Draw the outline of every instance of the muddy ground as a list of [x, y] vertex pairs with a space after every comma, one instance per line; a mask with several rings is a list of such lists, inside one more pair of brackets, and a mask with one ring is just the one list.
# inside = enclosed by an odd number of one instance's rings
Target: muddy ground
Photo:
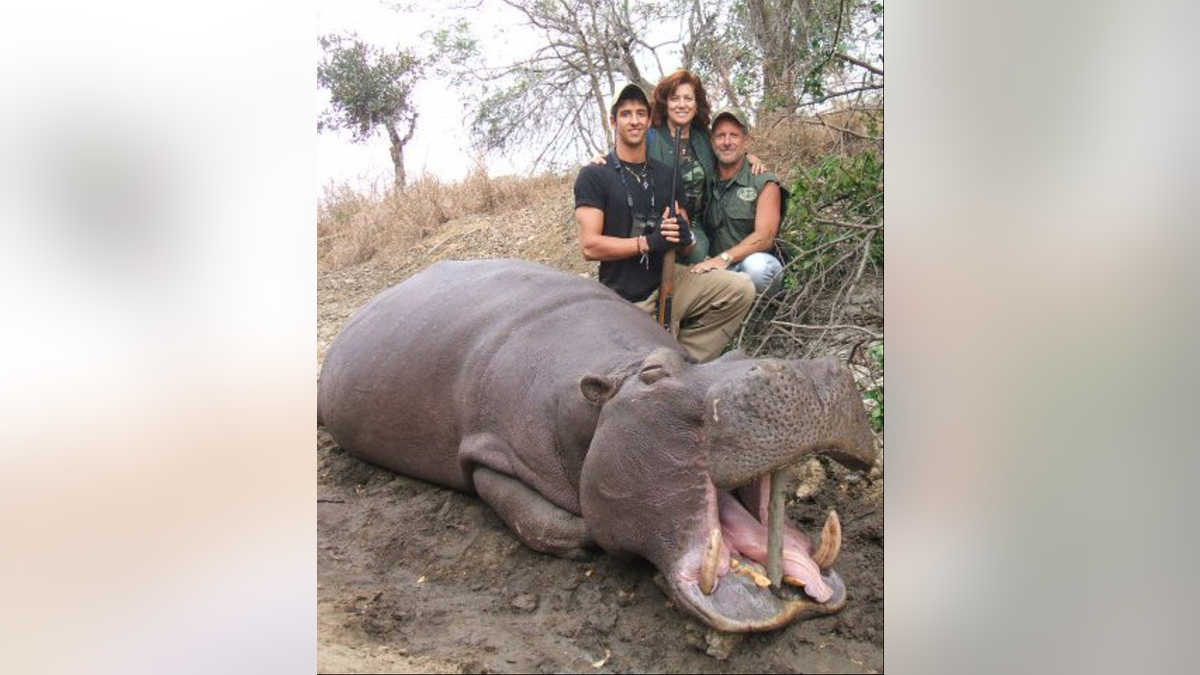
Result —
[[[791, 500], [788, 514], [806, 532], [818, 531], [829, 509], [836, 509], [843, 520], [844, 542], [836, 568], [847, 584], [850, 597], [843, 612], [768, 633], [738, 636], [716, 633], [673, 606], [654, 583], [655, 569], [646, 562], [622, 560], [600, 553], [588, 563], [558, 559], [524, 548], [479, 498], [400, 476], [353, 459], [318, 429], [318, 671], [323, 672], [881, 672], [883, 668], [883, 480], [880, 474], [847, 473], [841, 466], [821, 459], [827, 477], [813, 496]], [[402, 259], [377, 259], [352, 268], [318, 274], [318, 361], [349, 316], [372, 296], [441, 258], [524, 257], [582, 274], [592, 271], [573, 248], [574, 226], [565, 194], [542, 205], [504, 217], [504, 238], [496, 235], [497, 224], [481, 218], [449, 225]]]

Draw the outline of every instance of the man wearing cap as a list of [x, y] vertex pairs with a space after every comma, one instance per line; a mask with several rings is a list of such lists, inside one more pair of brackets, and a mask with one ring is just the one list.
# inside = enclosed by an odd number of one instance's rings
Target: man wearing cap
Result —
[[[691, 250], [693, 240], [686, 214], [681, 211], [678, 219], [669, 217], [668, 202], [678, 201], [680, 180], [672, 181], [672, 167], [647, 156], [646, 135], [650, 125], [650, 99], [641, 87], [631, 84], [619, 89], [612, 102], [609, 116], [616, 135], [615, 147], [604, 164], [589, 164], [580, 171], [574, 188], [580, 243], [584, 259], [600, 261], [599, 281], [650, 314], [656, 307], [665, 251], [675, 246], [683, 256]], [[753, 302], [754, 288], [745, 276], [721, 270], [703, 275], [688, 274], [688, 266], [677, 263], [671, 328], [683, 348], [699, 362], [717, 358], [736, 332]], [[676, 185], [676, 195], [671, 195], [672, 184]]]
[[746, 116], [739, 110], [727, 106], [716, 113], [712, 125], [712, 145], [717, 161], [717, 173], [713, 196], [705, 217], [705, 228], [710, 241], [709, 258], [691, 268], [692, 273], [702, 275], [714, 271], [729, 270], [750, 276], [758, 293], [776, 293], [782, 284], [782, 263], [773, 253], [783, 213], [784, 192], [774, 174], [766, 172], [753, 176], [746, 157], [750, 134]]

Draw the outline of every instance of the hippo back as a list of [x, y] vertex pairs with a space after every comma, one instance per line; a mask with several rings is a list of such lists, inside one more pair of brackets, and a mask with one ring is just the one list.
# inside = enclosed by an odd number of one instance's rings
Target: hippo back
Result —
[[[587, 373], [613, 371], [637, 362], [658, 346], [681, 349], [649, 316], [597, 282], [530, 262], [511, 260], [441, 261], [373, 299], [355, 315], [329, 348], [321, 373], [318, 399], [319, 417], [343, 449], [395, 471], [464, 490], [470, 489], [470, 480], [457, 456], [463, 438], [490, 433], [512, 448], [511, 473], [566, 507], [573, 506], [577, 495], [562, 495], [569, 483], [577, 487], [577, 464], [558, 455], [565, 442], [561, 422], [589, 406], [578, 390], [580, 379]], [[586, 446], [596, 421], [573, 420], [568, 431]]]

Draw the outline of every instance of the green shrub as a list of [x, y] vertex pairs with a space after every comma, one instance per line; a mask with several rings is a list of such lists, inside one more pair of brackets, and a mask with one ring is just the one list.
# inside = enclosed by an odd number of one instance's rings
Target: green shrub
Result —
[[[878, 430], [882, 430], [884, 425], [884, 387], [880, 385], [874, 385], [867, 388], [863, 396], [864, 401], [868, 400], [876, 402], [869, 415], [872, 426]], [[871, 347], [868, 351], [870, 359], [874, 361], [882, 375], [884, 367], [884, 347], [882, 342]], [[872, 372], [876, 369], [872, 367]]]

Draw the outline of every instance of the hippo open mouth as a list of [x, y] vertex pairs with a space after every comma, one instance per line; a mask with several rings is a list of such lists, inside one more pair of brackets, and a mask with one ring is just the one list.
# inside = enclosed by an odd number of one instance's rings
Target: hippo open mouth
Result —
[[720, 490], [710, 484], [708, 513], [705, 522], [710, 535], [693, 545], [667, 580], [668, 589], [674, 597], [719, 630], [732, 631], [771, 630], [803, 617], [833, 613], [841, 609], [846, 599], [846, 589], [840, 577], [831, 568], [840, 550], [842, 529], [836, 512], [829, 513], [818, 545], [783, 517], [781, 521], [781, 578], [776, 586], [769, 577], [770, 521], [768, 505], [772, 475], [767, 475], [734, 493]]
[[834, 361], [814, 362], [801, 369], [776, 361], [762, 361], [750, 367], [741, 378], [729, 378], [709, 390], [705, 400], [704, 436], [710, 462], [703, 517], [667, 580], [675, 597], [718, 629], [732, 631], [764, 630], [779, 627], [802, 617], [836, 612], [846, 603], [846, 589], [840, 577], [831, 569], [841, 548], [841, 526], [836, 512], [829, 513], [817, 544], [788, 521], [784, 511], [786, 467], [817, 451], [851, 468], [866, 468], [874, 458], [873, 442], [862, 415], [851, 376]]
[[[832, 568], [840, 548], [841, 530], [836, 514], [830, 514], [817, 545], [785, 520], [786, 469], [818, 452], [851, 469], [869, 468], [876, 460], [874, 442], [852, 374], [836, 360], [792, 361], [752, 359], [733, 353], [713, 362], [689, 367], [674, 353], [660, 349], [645, 358], [637, 374], [631, 377], [605, 403], [581, 477], [583, 513], [590, 531], [607, 551], [645, 556], [663, 572], [667, 592], [681, 605], [718, 630], [734, 632], [770, 630], [802, 618], [838, 612], [846, 602], [846, 588]], [[639, 431], [654, 427], [653, 438]], [[584, 384], [600, 388], [595, 377]]]

